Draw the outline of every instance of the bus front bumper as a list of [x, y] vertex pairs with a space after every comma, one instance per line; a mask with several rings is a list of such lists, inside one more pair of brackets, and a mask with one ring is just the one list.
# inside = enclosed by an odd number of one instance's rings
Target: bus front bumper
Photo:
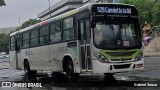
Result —
[[93, 69], [93, 73], [100, 73], [98, 74], [107, 73], [112, 73], [123, 72], [132, 71], [139, 70], [143, 70], [144, 68], [144, 60], [142, 57], [142, 60], [135, 62], [131, 62], [117, 63], [102, 63], [97, 60], [92, 60]]

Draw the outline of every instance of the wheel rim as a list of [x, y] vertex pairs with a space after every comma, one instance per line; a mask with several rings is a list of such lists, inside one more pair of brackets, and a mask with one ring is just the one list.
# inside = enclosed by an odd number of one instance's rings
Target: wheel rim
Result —
[[67, 72], [66, 73], [68, 78], [72, 78], [73, 73], [73, 69], [72, 64], [69, 60], [67, 67]]
[[29, 66], [28, 62], [25, 62], [24, 69], [26, 75], [27, 75], [29, 71], [29, 67], [28, 64]]

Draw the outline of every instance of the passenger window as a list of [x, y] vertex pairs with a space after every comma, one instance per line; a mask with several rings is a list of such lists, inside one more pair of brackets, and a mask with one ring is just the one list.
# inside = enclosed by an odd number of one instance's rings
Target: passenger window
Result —
[[29, 32], [26, 32], [22, 34], [22, 39], [23, 37], [22, 42], [22, 47], [25, 48], [29, 47]]
[[40, 44], [44, 44], [48, 43], [49, 39], [48, 33], [49, 35], [49, 30], [48, 25], [43, 27], [40, 29]]
[[63, 22], [63, 40], [71, 40], [75, 38], [74, 23], [73, 25], [74, 21], [73, 23], [73, 17], [72, 17], [65, 19]]
[[38, 44], [38, 29], [35, 29], [31, 31], [31, 41], [30, 39], [31, 44], [30, 42], [31, 47], [39, 45]]
[[11, 37], [10, 45], [10, 49], [13, 50], [15, 50], [15, 41], [14, 37]]
[[57, 22], [50, 25], [50, 42], [57, 42], [61, 41], [61, 33], [60, 22]]

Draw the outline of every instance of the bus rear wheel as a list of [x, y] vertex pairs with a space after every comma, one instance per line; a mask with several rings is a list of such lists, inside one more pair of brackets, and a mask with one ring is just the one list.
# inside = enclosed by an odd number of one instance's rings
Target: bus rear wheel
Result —
[[24, 63], [24, 71], [26, 76], [36, 76], [37, 72], [38, 71], [30, 70], [30, 68], [28, 60], [25, 60]]
[[74, 73], [74, 71], [73, 64], [71, 60], [68, 60], [66, 63], [66, 77], [68, 81], [77, 81], [79, 77], [79, 73]]

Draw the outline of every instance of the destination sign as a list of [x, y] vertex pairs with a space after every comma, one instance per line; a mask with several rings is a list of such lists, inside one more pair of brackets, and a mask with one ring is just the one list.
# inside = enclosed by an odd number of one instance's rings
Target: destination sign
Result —
[[104, 7], [97, 7], [97, 12], [100, 13], [114, 13], [127, 14], [131, 14], [132, 13], [131, 8], [116, 8], [112, 7], [114, 8]]
[[138, 15], [138, 12], [134, 6], [125, 5], [115, 4], [95, 4], [97, 5], [93, 5], [92, 8], [92, 12], [94, 12], [96, 14], [109, 14], [109, 15], [113, 14], [117, 15], [115, 14], [126, 15]]

